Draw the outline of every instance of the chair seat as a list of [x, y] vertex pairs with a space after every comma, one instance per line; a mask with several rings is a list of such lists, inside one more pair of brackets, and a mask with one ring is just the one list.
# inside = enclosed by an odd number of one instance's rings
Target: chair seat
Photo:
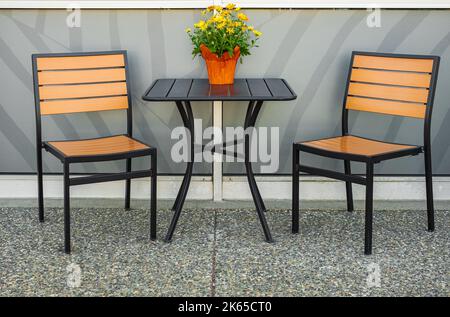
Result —
[[[406, 155], [412, 155], [420, 153], [422, 150], [421, 146], [398, 144], [378, 141], [350, 135], [345, 136], [335, 137], [311, 141], [303, 142], [299, 143], [302, 150], [315, 153], [318, 152], [313, 150], [315, 150], [338, 154], [371, 158], [375, 158], [383, 156], [390, 159], [389, 155], [393, 155], [397, 154], [395, 157]], [[309, 149], [313, 151], [308, 151]]]
[[117, 136], [105, 137], [93, 139], [76, 140], [66, 141], [52, 141], [43, 143], [48, 149], [61, 155], [65, 158], [76, 157], [82, 157], [105, 156], [111, 155], [124, 154], [138, 151], [149, 150], [149, 146], [139, 141], [124, 135], [119, 135]]

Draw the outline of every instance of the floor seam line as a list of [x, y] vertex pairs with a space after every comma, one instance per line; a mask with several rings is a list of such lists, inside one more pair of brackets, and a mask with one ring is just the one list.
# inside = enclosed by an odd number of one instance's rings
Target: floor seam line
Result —
[[216, 245], [217, 240], [216, 242], [217, 216], [217, 210], [214, 210], [214, 214], [213, 235], [213, 242], [212, 257], [211, 276], [210, 295], [211, 297], [215, 297], [216, 293]]

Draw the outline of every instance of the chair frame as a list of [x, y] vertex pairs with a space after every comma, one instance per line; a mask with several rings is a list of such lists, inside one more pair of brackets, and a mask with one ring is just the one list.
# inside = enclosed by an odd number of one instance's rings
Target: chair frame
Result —
[[[292, 176], [292, 233], [299, 233], [299, 172], [303, 173], [317, 175], [344, 181], [346, 184], [346, 190], [347, 210], [351, 212], [354, 208], [353, 202], [352, 183], [355, 183], [366, 186], [365, 217], [365, 254], [369, 256], [372, 252], [373, 195], [373, 187], [374, 165], [382, 161], [405, 156], [412, 156], [424, 153], [427, 205], [428, 231], [432, 232], [435, 228], [434, 221], [434, 211], [432, 175], [431, 138], [430, 140], [432, 112], [437, 81], [440, 58], [439, 56], [425, 55], [414, 55], [353, 51], [352, 53], [344, 96], [342, 116], [342, 136], [350, 135], [348, 131], [348, 114], [351, 109], [347, 109], [346, 106], [350, 81], [353, 65], [355, 55], [361, 55], [381, 57], [411, 58], [418, 59], [432, 59], [433, 63], [428, 96], [424, 121], [423, 141], [423, 145], [416, 148], [403, 150], [372, 157], [350, 154], [333, 152], [321, 149], [316, 149], [304, 146], [298, 143], [293, 143]], [[326, 157], [344, 160], [344, 173], [337, 172], [303, 165], [300, 165], [300, 152], [302, 151]], [[366, 164], [366, 177], [358, 176], [351, 173], [351, 161], [362, 162]]]
[[[64, 237], [65, 245], [64, 250], [66, 254], [71, 254], [70, 231], [70, 187], [80, 185], [121, 180], [126, 180], [125, 191], [125, 209], [130, 209], [131, 191], [131, 179], [147, 177], [151, 177], [150, 221], [150, 240], [156, 240], [157, 176], [157, 149], [146, 144], [140, 141], [139, 142], [149, 147], [149, 149], [145, 149], [113, 154], [89, 155], [67, 157], [64, 154], [49, 146], [48, 142], [43, 142], [42, 137], [42, 129], [37, 62], [37, 58], [52, 57], [90, 56], [123, 54], [124, 58], [124, 68], [125, 72], [128, 103], [127, 112], [127, 131], [125, 136], [132, 138], [133, 133], [132, 110], [132, 102], [127, 55], [127, 50], [114, 50], [112, 51], [86, 52], [72, 53], [56, 53], [32, 54], [32, 61], [35, 105], [36, 133], [37, 174], [38, 182], [38, 199], [39, 221], [44, 222], [43, 168], [42, 165], [42, 150], [44, 149], [59, 159], [63, 165], [64, 193]], [[76, 163], [93, 162], [102, 162], [126, 159], [126, 172], [118, 173], [102, 174], [80, 177], [70, 178], [70, 164]], [[132, 171], [132, 158], [142, 157], [145, 156], [151, 156], [151, 165], [149, 170]], [[84, 140], [92, 140], [101, 138], [94, 138], [92, 139], [81, 139]]]

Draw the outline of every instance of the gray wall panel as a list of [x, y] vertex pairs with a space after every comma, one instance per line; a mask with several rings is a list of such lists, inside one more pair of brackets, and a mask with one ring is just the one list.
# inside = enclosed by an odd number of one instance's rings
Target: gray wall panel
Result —
[[[442, 59], [433, 120], [433, 159], [435, 173], [449, 174], [450, 167], [449, 136], [450, 108], [450, 62], [450, 10], [382, 10], [380, 28], [369, 28], [366, 23], [367, 12], [363, 10], [246, 10], [256, 27], [264, 32], [259, 46], [237, 69], [237, 77], [279, 76], [286, 78], [300, 97], [296, 101], [267, 103], [262, 110], [257, 125], [280, 128], [280, 173], [290, 173], [291, 143], [295, 140], [303, 140], [339, 134], [342, 99], [350, 54], [354, 50], [442, 55]], [[173, 127], [181, 125], [181, 121], [174, 105], [165, 103], [143, 103], [140, 97], [150, 83], [158, 77], [191, 77], [206, 76], [203, 62], [198, 58], [193, 60], [190, 53], [191, 47], [184, 30], [198, 19], [198, 12], [193, 10], [82, 10], [81, 28], [67, 28], [65, 21], [68, 13], [63, 10], [0, 10], [0, 144], [1, 150], [0, 173], [33, 172], [35, 161], [34, 138], [34, 111], [30, 54], [38, 52], [59, 52], [128, 49], [134, 107], [135, 135], [160, 148], [159, 170], [163, 173], [182, 173], [185, 165], [173, 163], [170, 157], [171, 140], [170, 133]], [[45, 138], [59, 139], [100, 136], [125, 131], [124, 116], [119, 112], [106, 112], [53, 117], [45, 119]], [[353, 132], [385, 140], [412, 143], [421, 143], [421, 123], [415, 120], [359, 113], [351, 116], [351, 128]], [[420, 157], [382, 163], [376, 173], [416, 174], [423, 172], [422, 161]], [[227, 101], [224, 105], [224, 126], [236, 126], [242, 124], [245, 114], [246, 104]], [[124, 169], [122, 162], [92, 164], [76, 167], [78, 172], [98, 172]], [[204, 126], [211, 124], [211, 104], [193, 103], [195, 117], [204, 119]], [[341, 163], [304, 155], [305, 163], [341, 170]], [[60, 172], [59, 162], [45, 154], [45, 171]], [[227, 173], [243, 173], [243, 166], [237, 163], [226, 163], [223, 170]], [[197, 164], [195, 173], [211, 173], [211, 167], [207, 164]], [[144, 167], [149, 163], [141, 159], [136, 162], [135, 167]]]

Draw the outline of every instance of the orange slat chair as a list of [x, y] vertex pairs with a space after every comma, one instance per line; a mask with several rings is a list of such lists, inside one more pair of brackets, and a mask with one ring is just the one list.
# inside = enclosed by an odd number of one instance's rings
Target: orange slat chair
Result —
[[[126, 51], [109, 51], [107, 52], [47, 54], [32, 54], [32, 60], [36, 118], [36, 135], [38, 190], [39, 220], [44, 221], [43, 177], [42, 160], [42, 148], [58, 158], [63, 163], [64, 177], [64, 215], [65, 251], [68, 255], [71, 251], [70, 232], [70, 186], [111, 181], [125, 180], [125, 208], [130, 209], [131, 178], [151, 177], [150, 228], [150, 236], [152, 240], [156, 239], [156, 229], [157, 149], [133, 138], [132, 104]], [[41, 116], [58, 115], [112, 110], [121, 110], [127, 112], [127, 134], [90, 139], [59, 141], [42, 141]], [[70, 178], [70, 164], [75, 163], [109, 161], [112, 160], [126, 160], [126, 172]], [[134, 157], [151, 156], [151, 166], [149, 170], [132, 171], [131, 162]]]
[[[353, 52], [352, 55], [343, 105], [342, 124], [342, 136], [304, 142], [293, 143], [292, 197], [292, 233], [299, 233], [299, 172], [323, 176], [345, 181], [346, 185], [347, 207], [348, 211], [353, 211], [352, 182], [366, 186], [365, 236], [365, 255], [372, 254], [373, 177], [374, 164], [390, 159], [424, 153], [427, 202], [428, 228], [429, 232], [434, 230], [434, 216], [430, 138], [431, 118], [440, 58], [435, 56], [389, 54], [362, 52]], [[348, 117], [349, 111], [362, 111], [381, 114], [416, 118], [424, 121], [423, 146], [388, 143], [352, 135], [348, 131]], [[344, 160], [344, 174], [300, 164], [300, 151], [331, 158]], [[366, 177], [352, 175], [350, 165], [351, 161], [363, 162], [366, 166]]]

